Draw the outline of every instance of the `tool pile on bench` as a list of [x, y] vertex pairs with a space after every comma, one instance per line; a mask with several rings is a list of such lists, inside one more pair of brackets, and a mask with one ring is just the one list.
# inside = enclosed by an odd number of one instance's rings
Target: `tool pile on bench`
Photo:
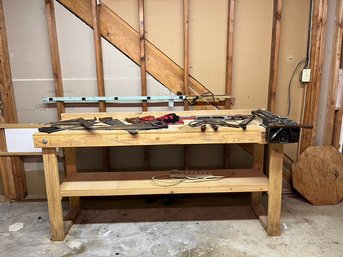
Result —
[[214, 131], [218, 131], [219, 127], [228, 127], [237, 128], [242, 130], [246, 130], [248, 124], [257, 117], [261, 118], [262, 122], [261, 126], [265, 127], [266, 131], [266, 141], [273, 143], [291, 143], [298, 142], [301, 128], [312, 128], [312, 126], [306, 125], [300, 125], [284, 116], [279, 116], [267, 111], [260, 109], [252, 111], [250, 115], [229, 115], [197, 116], [179, 116], [174, 113], [170, 113], [159, 117], [149, 116], [126, 118], [124, 122], [120, 120], [109, 117], [89, 119], [79, 118], [68, 120], [64, 120], [47, 124], [47, 126], [39, 128], [40, 133], [41, 132], [51, 133], [66, 130], [86, 130], [90, 131], [101, 130], [124, 130], [133, 135], [137, 134], [141, 131], [145, 130], [164, 129], [168, 128], [169, 125], [175, 125], [184, 124], [184, 120], [191, 120], [185, 124], [190, 127], [197, 128], [199, 127], [202, 132], [205, 132], [208, 124]]
[[125, 130], [131, 134], [136, 134], [140, 131], [145, 130], [161, 129], [168, 128], [169, 125], [175, 125], [184, 124], [184, 120], [192, 120], [187, 124], [191, 127], [200, 127], [201, 131], [205, 131], [207, 123], [215, 131], [217, 131], [219, 126], [238, 128], [245, 130], [248, 123], [254, 119], [255, 115], [207, 116], [192, 116], [180, 117], [174, 113], [170, 113], [160, 117], [148, 116], [130, 118], [126, 118], [124, 123], [123, 121], [109, 117], [88, 119], [80, 118], [55, 122], [50, 123], [43, 127], [39, 128], [40, 132], [50, 133], [67, 130], [87, 130], [91, 131], [96, 130]]

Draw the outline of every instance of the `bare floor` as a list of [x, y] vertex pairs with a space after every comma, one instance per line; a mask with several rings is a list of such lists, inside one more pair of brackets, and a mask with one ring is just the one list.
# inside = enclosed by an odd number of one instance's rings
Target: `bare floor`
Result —
[[[154, 197], [150, 198], [143, 197], [133, 198], [112, 198], [108, 200], [89, 200], [83, 203], [83, 210], [63, 242], [50, 242], [49, 223], [46, 202], [34, 202], [4, 203], [0, 204], [0, 257], [7, 257], [62, 256], [66, 257], [79, 256], [108, 256], [147, 257], [151, 256], [166, 257], [170, 256], [183, 257], [235, 256], [239, 257], [270, 256], [312, 256], [338, 257], [343, 256], [343, 202], [334, 206], [323, 206], [315, 207], [298, 197], [290, 196], [284, 196], [282, 214], [282, 235], [278, 237], [268, 237], [260, 223], [254, 216], [249, 207], [240, 207], [223, 195], [213, 195], [209, 196], [183, 196], [171, 198]], [[23, 223], [24, 227], [16, 232], [9, 232], [9, 226], [15, 223]]]

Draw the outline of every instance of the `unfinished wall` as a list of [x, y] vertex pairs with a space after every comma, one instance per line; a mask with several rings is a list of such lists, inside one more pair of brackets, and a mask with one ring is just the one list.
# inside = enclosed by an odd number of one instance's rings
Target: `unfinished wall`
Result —
[[[310, 1], [308, 0], [299, 1], [295, 0], [283, 1], [283, 7], [281, 25], [281, 37], [279, 61], [278, 90], [276, 98], [276, 112], [281, 115], [287, 115], [288, 107], [288, 90], [291, 77], [293, 72], [297, 65], [302, 59], [306, 58], [307, 40], [308, 25]], [[300, 122], [302, 113], [301, 112], [303, 99], [304, 89], [305, 86], [300, 82], [300, 68], [296, 73], [291, 83], [290, 95], [291, 99], [290, 118]], [[285, 152], [291, 159], [296, 160], [298, 144], [292, 144], [288, 145], [285, 145]]]
[[[41, 104], [41, 97], [54, 95], [47, 30], [44, 7], [44, 0], [3, 0], [7, 27], [12, 74], [20, 122], [47, 122], [57, 119], [56, 110]], [[236, 2], [236, 12], [234, 45], [233, 95], [236, 99], [233, 108], [267, 108], [267, 98], [272, 20], [272, 0], [260, 0], [256, 1], [240, 0]], [[192, 0], [190, 8], [190, 74], [216, 94], [224, 94], [227, 20], [227, 0], [217, 0], [214, 5], [212, 0]], [[59, 4], [55, 3], [57, 26], [64, 86], [66, 96], [93, 96], [97, 94], [92, 30]], [[300, 1], [288, 0], [283, 3], [280, 68], [278, 83], [277, 111], [283, 115], [286, 111], [288, 81], [297, 62], [305, 56], [306, 49], [309, 0]], [[146, 0], [146, 28], [147, 38], [177, 63], [183, 67], [182, 30], [182, 0]], [[104, 40], [102, 40], [105, 78], [106, 95], [140, 95], [140, 70], [138, 66]], [[119, 148], [111, 150], [113, 169], [137, 169], [143, 166], [142, 148]], [[182, 166], [183, 160], [182, 148], [178, 147], [170, 148], [151, 148], [151, 163], [154, 168], [177, 166]], [[220, 166], [222, 162], [222, 146], [212, 146], [205, 149], [201, 147], [192, 147], [191, 160], [194, 166]], [[104, 0], [103, 2], [115, 11], [134, 28], [138, 28], [138, 12], [137, 1], [117, 0]], [[26, 162], [29, 184], [29, 194], [38, 194], [43, 191], [43, 184], [42, 167], [40, 158], [29, 158]], [[303, 87], [295, 81], [292, 86], [292, 118], [299, 120]], [[101, 152], [92, 149], [83, 155], [91, 158], [85, 158], [78, 164], [85, 169], [93, 169], [101, 167]], [[153, 78], [148, 75], [148, 92], [152, 95], [170, 95], [169, 91]], [[243, 151], [241, 156], [237, 147], [231, 152], [232, 166], [246, 165], [250, 163], [248, 155]], [[67, 112], [80, 112], [97, 111], [97, 108], [67, 108]], [[136, 111], [140, 108], [108, 108], [109, 111]], [[290, 155], [295, 155], [296, 145], [285, 148]], [[124, 162], [128, 155], [132, 161]]]

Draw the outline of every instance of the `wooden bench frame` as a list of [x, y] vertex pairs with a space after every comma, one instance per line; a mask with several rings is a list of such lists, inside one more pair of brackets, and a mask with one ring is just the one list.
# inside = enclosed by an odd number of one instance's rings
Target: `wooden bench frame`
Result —
[[[254, 120], [245, 131], [235, 128], [221, 128], [216, 132], [210, 129], [203, 132], [196, 128], [192, 128], [184, 125], [172, 126], [168, 129], [143, 131], [136, 135], [132, 135], [124, 131], [62, 131], [50, 134], [42, 133], [34, 134], [35, 147], [42, 148], [51, 231], [51, 239], [57, 241], [64, 240], [66, 234], [80, 211], [80, 196], [102, 196], [125, 195], [192, 193], [247, 192], [251, 192], [251, 204], [254, 211], [270, 236], [280, 236], [281, 198], [282, 184], [283, 145], [279, 144], [268, 144], [267, 159], [267, 171], [268, 177], [263, 174], [265, 137], [265, 132], [258, 120]], [[179, 145], [183, 144], [253, 144], [254, 169], [236, 170], [226, 170], [219, 171], [226, 175], [223, 180], [198, 183], [182, 183], [169, 187], [162, 187], [154, 184], [151, 178], [157, 172], [111, 172], [87, 173], [77, 172], [75, 148], [82, 147], [168, 145]], [[79, 117], [88, 118], [109, 116], [120, 119], [148, 115], [160, 116], [166, 113], [153, 113], [106, 113], [66, 114], [62, 115], [62, 119], [69, 119]], [[208, 111], [176, 112], [180, 116], [199, 115], [214, 115], [247, 114], [250, 110], [225, 110], [221, 111]], [[60, 185], [56, 147], [65, 149], [66, 178]], [[70, 211], [64, 222], [63, 218], [61, 201], [63, 197], [70, 197]], [[268, 209], [266, 215], [261, 203], [262, 192], [268, 192]], [[219, 170], [212, 170], [213, 174], [217, 174]]]

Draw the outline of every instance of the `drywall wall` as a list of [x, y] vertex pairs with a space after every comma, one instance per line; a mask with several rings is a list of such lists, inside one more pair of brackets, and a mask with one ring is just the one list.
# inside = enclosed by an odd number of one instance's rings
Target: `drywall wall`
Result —
[[[54, 95], [47, 30], [44, 8], [44, 0], [3, 0], [8, 36], [11, 66], [19, 119], [20, 122], [49, 122], [57, 118], [55, 109], [42, 104], [41, 97]], [[272, 20], [272, 0], [260, 0], [256, 1], [240, 0], [236, 4], [236, 13], [234, 43], [233, 95], [236, 98], [233, 108], [266, 108], [267, 98]], [[214, 2], [210, 0], [192, 0], [190, 7], [190, 74], [215, 93], [224, 94], [227, 19], [227, 0], [218, 0]], [[96, 96], [96, 83], [93, 39], [92, 30], [59, 4], [55, 3], [57, 26], [65, 96]], [[288, 81], [298, 60], [304, 57], [306, 51], [307, 27], [309, 0], [300, 1], [288, 0], [283, 3], [280, 68], [278, 83], [277, 108], [278, 112], [285, 114]], [[180, 65], [183, 66], [182, 47], [182, 0], [146, 0], [146, 31], [148, 39]], [[103, 39], [102, 43], [104, 63], [106, 95], [140, 95], [140, 68]], [[111, 165], [113, 169], [140, 169], [143, 165], [142, 148], [119, 148], [111, 150]], [[150, 157], [153, 168], [170, 167], [181, 167], [183, 162], [182, 148], [176, 147], [171, 149], [152, 147]], [[222, 162], [222, 146], [212, 146], [206, 149], [195, 145], [191, 152], [191, 165], [196, 166], [220, 166]], [[137, 1], [117, 0], [104, 0], [103, 2], [115, 11], [134, 28], [138, 27], [138, 12]], [[26, 158], [26, 166], [28, 182], [38, 186], [29, 187], [29, 193], [36, 194], [43, 192], [42, 179], [42, 173], [36, 173], [42, 169], [41, 158]], [[94, 148], [80, 153], [83, 157], [78, 166], [84, 169], [101, 169], [101, 153]], [[300, 114], [302, 88], [300, 84], [295, 81], [292, 86], [292, 117], [299, 120]], [[230, 157], [232, 167], [247, 166], [252, 162], [248, 155], [237, 147], [233, 147]], [[169, 95], [170, 91], [148, 75], [148, 92], [152, 95]], [[67, 112], [80, 112], [97, 111], [96, 107], [67, 108]], [[109, 108], [108, 111], [136, 111], [140, 108]], [[295, 155], [294, 147], [286, 148], [290, 155]], [[131, 162], [125, 162], [129, 155]]]
[[[265, 108], [267, 104], [267, 97], [269, 69], [269, 63], [272, 23], [272, 0], [261, 0], [257, 1], [241, 0], [236, 3], [234, 47], [233, 95], [236, 99], [233, 108]], [[225, 89], [226, 43], [228, 0], [216, 0], [214, 5], [212, 0], [190, 1], [190, 20], [189, 24], [190, 34], [190, 74], [213, 92], [217, 94], [223, 94]], [[176, 0], [146, 0], [146, 37], [169, 56], [179, 65], [183, 67], [182, 1]], [[104, 0], [103, 2], [117, 13], [134, 28], [138, 30], [138, 9], [136, 1], [114, 0]]]

